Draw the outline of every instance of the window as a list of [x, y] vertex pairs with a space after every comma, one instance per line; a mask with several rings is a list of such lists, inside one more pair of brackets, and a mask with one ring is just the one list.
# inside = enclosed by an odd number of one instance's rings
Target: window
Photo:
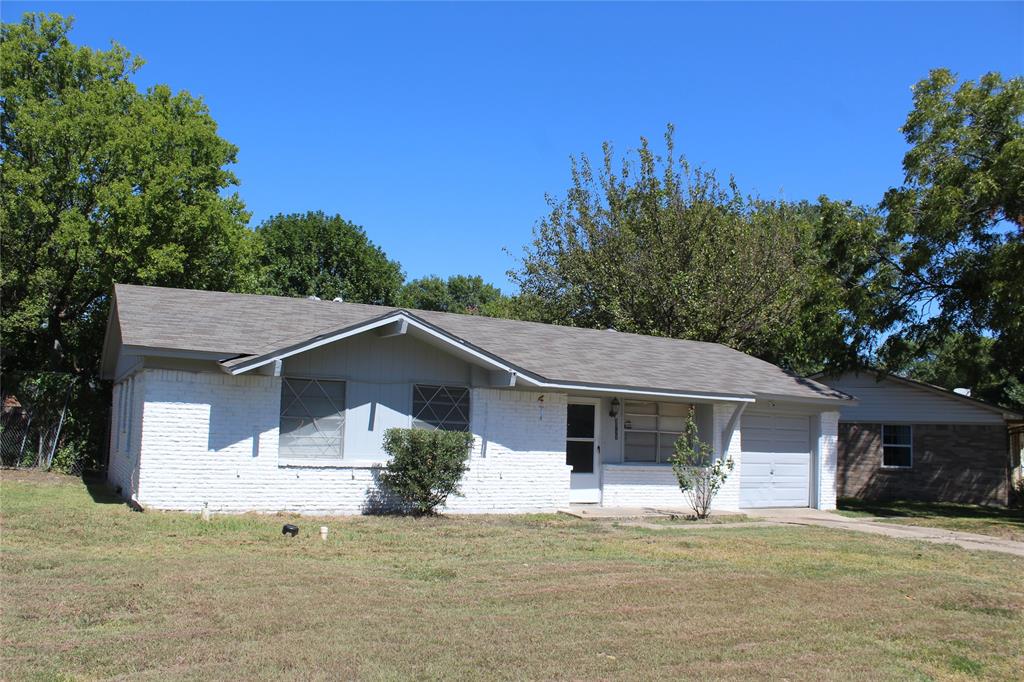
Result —
[[912, 467], [912, 427], [908, 425], [887, 425], [882, 425], [882, 440], [883, 448], [882, 467], [907, 468]]
[[624, 461], [666, 464], [674, 453], [674, 443], [684, 430], [690, 406], [686, 404], [626, 401], [624, 413]]
[[283, 378], [282, 383], [279, 441], [279, 457], [289, 459], [321, 460], [326, 459], [341, 459], [343, 452], [343, 441], [345, 414], [345, 382], [294, 378]]
[[470, 405], [469, 388], [455, 386], [414, 384], [413, 389], [413, 401], [412, 422], [414, 428], [469, 432], [469, 413]]

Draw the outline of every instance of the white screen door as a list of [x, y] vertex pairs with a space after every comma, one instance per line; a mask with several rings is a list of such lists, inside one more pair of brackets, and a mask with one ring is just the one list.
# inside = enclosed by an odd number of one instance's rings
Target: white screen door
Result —
[[597, 459], [596, 425], [597, 408], [596, 404], [580, 403], [569, 403], [567, 411], [566, 463], [572, 467], [570, 491], [570, 503], [600, 503], [600, 486]]

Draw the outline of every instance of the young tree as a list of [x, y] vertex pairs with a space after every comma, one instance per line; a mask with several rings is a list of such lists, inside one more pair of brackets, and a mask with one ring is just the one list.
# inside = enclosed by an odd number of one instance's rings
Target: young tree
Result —
[[657, 156], [643, 138], [635, 160], [627, 156], [616, 173], [612, 148], [605, 143], [603, 166], [596, 175], [586, 157], [572, 162], [572, 185], [563, 201], [550, 200], [551, 212], [540, 223], [518, 269], [511, 274], [520, 286], [522, 306], [548, 322], [718, 342], [803, 372], [846, 363], [866, 351], [877, 291], [865, 285], [877, 268], [877, 218], [861, 208], [822, 199], [819, 205], [799, 204], [745, 197], [732, 181], [723, 186], [714, 174], [675, 160], [671, 126], [665, 136], [667, 157]]
[[4, 308], [2, 323], [4, 369], [47, 368], [92, 376], [96, 373], [112, 283], [123, 282], [199, 288], [231, 289], [239, 276], [241, 245], [246, 239], [246, 213], [239, 197], [222, 193], [238, 181], [227, 168], [235, 161], [236, 148], [218, 136], [216, 125], [202, 101], [159, 85], [140, 93], [131, 79], [143, 62], [118, 44], [103, 52], [73, 45], [67, 37], [73, 22], [57, 15], [26, 14], [20, 23], [4, 23], [0, 37], [0, 216], [4, 265], [0, 287]]
[[260, 225], [256, 231], [261, 269], [259, 289], [262, 293], [287, 296], [316, 296], [325, 300], [341, 297], [348, 302], [396, 305], [404, 277], [399, 263], [388, 259], [383, 250], [371, 242], [362, 228], [337, 215], [329, 216], [320, 211], [303, 214], [276, 215]]
[[691, 407], [687, 420], [684, 433], [674, 443], [674, 455], [669, 459], [681, 490], [686, 495], [697, 518], [704, 519], [708, 517], [713, 500], [724, 484], [734, 467], [733, 459], [715, 458], [712, 446], [700, 439], [694, 416], [694, 411]]
[[991, 358], [1018, 381], [1024, 380], [1024, 207], [1024, 77], [1005, 79], [995, 72], [957, 85], [957, 75], [939, 68], [913, 87], [914, 106], [901, 130], [911, 148], [904, 157], [905, 185], [888, 191], [882, 205], [886, 212], [886, 228], [891, 238], [905, 246], [891, 262], [900, 272], [898, 287], [903, 316], [907, 319], [901, 334], [891, 337], [885, 353], [897, 368], [915, 354], [943, 345], [948, 334], [962, 332], [968, 336], [991, 336]]

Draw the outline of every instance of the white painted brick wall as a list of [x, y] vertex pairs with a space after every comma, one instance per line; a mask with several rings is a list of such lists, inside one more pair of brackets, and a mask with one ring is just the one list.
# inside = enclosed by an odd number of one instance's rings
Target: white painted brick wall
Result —
[[[144, 507], [198, 511], [206, 501], [213, 512], [280, 511], [326, 514], [359, 514], [376, 491], [372, 468], [279, 466], [277, 455], [280, 378], [262, 376], [233, 377], [226, 375], [165, 370], [145, 370], [145, 407], [142, 434], [142, 465], [139, 498]], [[542, 404], [536, 394], [475, 388], [471, 398], [472, 429], [477, 435], [463, 489], [465, 496], [449, 499], [450, 510], [462, 513], [552, 511], [568, 504], [569, 468], [564, 464], [565, 395], [546, 393]]]
[[818, 448], [819, 455], [818, 460], [818, 508], [824, 510], [834, 510], [836, 506], [836, 485], [839, 411], [833, 411], [820, 414], [820, 428]]
[[139, 489], [139, 450], [143, 417], [144, 394], [143, 377], [137, 373], [123, 379], [113, 386], [109, 453], [107, 478], [111, 485], [121, 489], [122, 496], [126, 499], [136, 499]]
[[679, 508], [686, 507], [688, 502], [678, 485], [670, 466], [656, 465], [605, 465], [602, 472], [602, 506], [613, 507], [642, 507], [657, 506]]
[[567, 398], [565, 394], [529, 392], [476, 388], [471, 390], [471, 431], [476, 435], [471, 453], [470, 468], [462, 482], [463, 497], [450, 497], [446, 508], [454, 512], [467, 513], [477, 512], [510, 513], [536, 511], [552, 511], [569, 506], [569, 476], [571, 469], [565, 462], [566, 414]]
[[734, 463], [734, 468], [716, 497], [713, 505], [713, 509], [730, 510], [738, 510], [740, 506], [740, 481], [742, 469], [742, 447], [741, 418], [735, 420], [732, 431], [726, 434], [726, 430], [737, 408], [736, 404], [714, 404], [715, 450], [717, 456], [725, 459], [731, 457]]

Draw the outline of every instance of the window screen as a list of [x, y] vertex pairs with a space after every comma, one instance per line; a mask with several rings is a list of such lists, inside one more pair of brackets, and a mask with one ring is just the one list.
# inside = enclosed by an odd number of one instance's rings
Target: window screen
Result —
[[634, 401], [626, 401], [624, 417], [624, 443], [623, 457], [626, 462], [667, 463], [674, 453], [674, 444], [684, 430], [690, 405], [680, 403], [665, 403]]
[[882, 465], [886, 467], [912, 467], [912, 427], [908, 425], [882, 425], [883, 460]]
[[470, 397], [468, 388], [455, 386], [415, 384], [413, 388], [413, 427], [434, 430], [460, 431], [469, 432]]
[[279, 447], [279, 457], [291, 459], [341, 459], [343, 452], [343, 441], [345, 410], [345, 382], [291, 378], [283, 378], [282, 383]]

